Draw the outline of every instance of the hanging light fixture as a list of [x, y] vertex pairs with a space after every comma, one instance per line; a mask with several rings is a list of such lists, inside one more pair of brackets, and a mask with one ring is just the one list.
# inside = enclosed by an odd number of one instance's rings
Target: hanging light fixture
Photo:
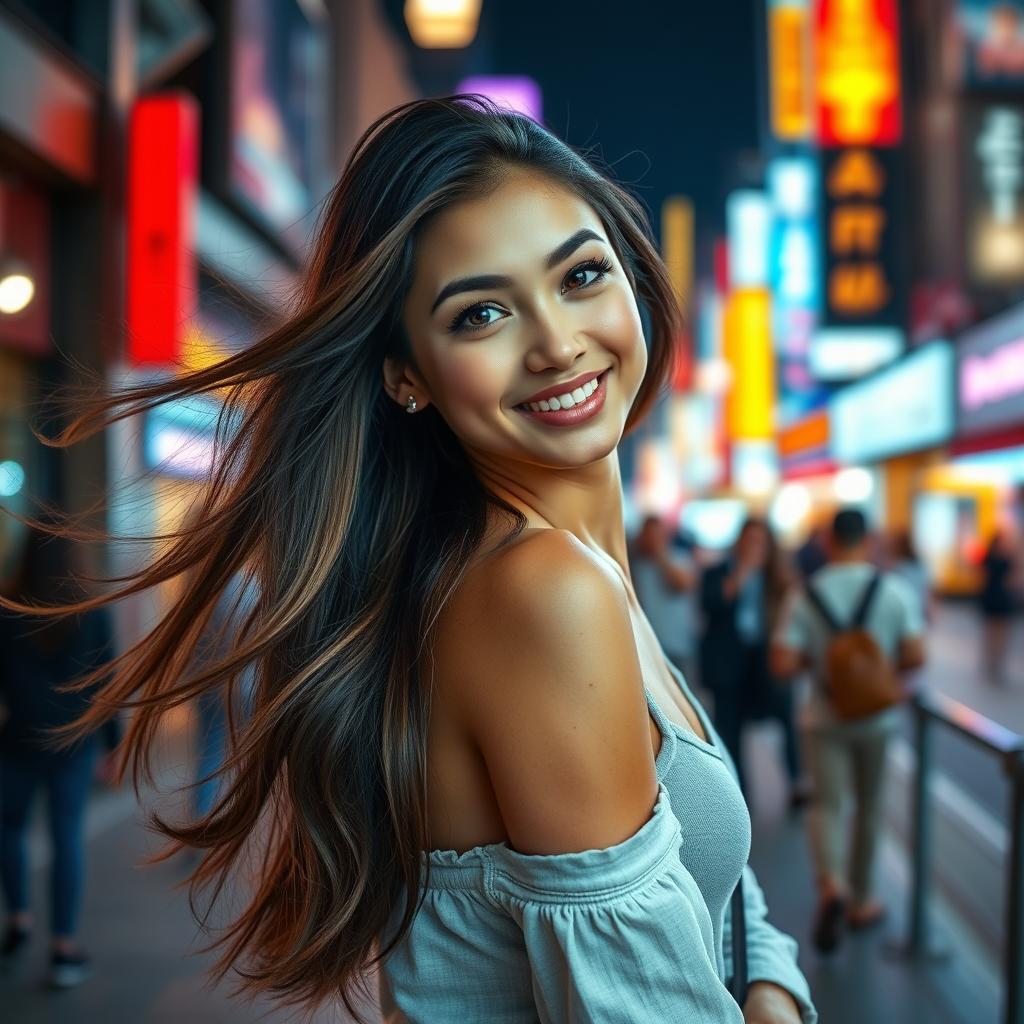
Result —
[[422, 48], [461, 48], [469, 45], [476, 36], [482, 0], [406, 0], [404, 14], [413, 41]]
[[21, 261], [10, 257], [2, 257], [0, 261], [0, 314], [12, 315], [23, 311], [31, 302], [35, 293], [35, 281], [30, 267]]

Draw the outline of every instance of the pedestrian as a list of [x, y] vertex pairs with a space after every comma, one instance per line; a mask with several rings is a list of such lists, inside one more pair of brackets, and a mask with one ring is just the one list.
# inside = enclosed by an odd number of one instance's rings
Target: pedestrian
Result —
[[[577, 1021], [811, 1024], [816, 1018], [792, 941], [768, 924], [762, 893], [747, 867], [751, 825], [725, 750], [644, 622], [628, 570], [618, 445], [659, 396], [672, 366], [680, 310], [640, 204], [537, 122], [472, 96], [413, 101], [381, 117], [359, 141], [323, 212], [303, 285], [282, 323], [241, 353], [185, 376], [126, 388], [71, 423], [71, 437], [102, 428], [122, 407], [226, 389], [220, 457], [195, 526], [174, 536], [170, 563], [192, 579], [152, 632], [130, 651], [103, 695], [125, 700], [139, 718], [125, 744], [145, 757], [147, 729], [185, 696], [216, 687], [250, 660], [257, 666], [252, 713], [229, 750], [222, 797], [205, 820], [158, 824], [173, 844], [207, 851], [191, 876], [199, 885], [246, 872], [246, 904], [218, 932], [222, 973], [240, 961], [240, 992], [269, 993], [310, 1010], [338, 996], [351, 1007], [367, 982], [379, 980], [383, 1014], [390, 1022]], [[243, 565], [259, 575], [252, 630], [216, 665], [183, 680], [182, 666], [220, 591]], [[168, 570], [158, 561], [136, 571], [136, 588]], [[82, 718], [83, 729], [104, 715], [100, 706]]]
[[[886, 907], [874, 897], [872, 871], [881, 823], [884, 774], [888, 744], [897, 727], [897, 705], [901, 695], [899, 675], [924, 664], [923, 621], [920, 604], [907, 582], [894, 574], [881, 574], [869, 560], [870, 541], [865, 518], [860, 510], [848, 509], [837, 512], [830, 534], [830, 563], [816, 573], [796, 597], [776, 633], [771, 657], [775, 671], [783, 679], [809, 667], [812, 685], [801, 715], [803, 746], [813, 783], [813, 796], [807, 823], [818, 893], [818, 906], [812, 938], [819, 951], [830, 952], [839, 945], [846, 925], [861, 929], [882, 921]], [[850, 795], [855, 803], [849, 862], [845, 860], [844, 804]]]
[[772, 677], [769, 662], [769, 641], [790, 588], [794, 582], [769, 525], [761, 519], [751, 518], [745, 522], [727, 560], [708, 569], [703, 576], [701, 602], [706, 622], [701, 647], [701, 678], [714, 697], [715, 725], [737, 764], [742, 786], [746, 792], [742, 758], [742, 738], [746, 723], [767, 718], [777, 721], [782, 730], [784, 760], [791, 809], [799, 809], [809, 798], [803, 776], [799, 746], [794, 717], [793, 687], [781, 685]]
[[662, 518], [656, 515], [647, 515], [637, 534], [630, 555], [630, 571], [638, 600], [666, 655], [692, 687], [694, 681], [697, 638], [697, 612], [694, 599], [699, 576], [694, 562], [682, 549], [672, 547], [670, 533]]
[[819, 523], [812, 528], [804, 542], [797, 551], [795, 557], [795, 562], [801, 578], [805, 581], [826, 564], [828, 559], [827, 550], [827, 543], [828, 531], [826, 526]]
[[982, 559], [982, 585], [978, 600], [983, 620], [982, 647], [982, 659], [985, 677], [989, 683], [1000, 684], [1006, 682], [1006, 663], [1012, 632], [1013, 618], [1017, 609], [1017, 596], [1015, 590], [1020, 567], [1017, 563], [1016, 551], [1008, 530], [996, 529]]
[[901, 530], [894, 533], [890, 539], [888, 557], [889, 568], [892, 573], [902, 578], [907, 582], [914, 594], [922, 611], [925, 623], [933, 619], [933, 596], [930, 578], [926, 565], [921, 561], [910, 533], [906, 530]]
[[[0, 872], [8, 917], [0, 957], [10, 964], [27, 952], [32, 930], [27, 835], [35, 792], [42, 787], [47, 792], [49, 837], [54, 851], [50, 873], [50, 924], [51, 942], [48, 984], [62, 988], [77, 985], [92, 973], [91, 959], [76, 938], [85, 882], [84, 816], [100, 742], [111, 750], [118, 740], [117, 719], [112, 717], [103, 728], [84, 737], [70, 749], [52, 750], [49, 731], [74, 721], [87, 707], [94, 691], [64, 692], [60, 687], [108, 662], [113, 656], [109, 611], [101, 607], [76, 616], [40, 622], [0, 607], [0, 698], [7, 712], [0, 730]], [[9, 595], [22, 604], [67, 603], [86, 596], [70, 581], [74, 563], [72, 544], [63, 536], [52, 537], [35, 528], [27, 534], [19, 568]]]

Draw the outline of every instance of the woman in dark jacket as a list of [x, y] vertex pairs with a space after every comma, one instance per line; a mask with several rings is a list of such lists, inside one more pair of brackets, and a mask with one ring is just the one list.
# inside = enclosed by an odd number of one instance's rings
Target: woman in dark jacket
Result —
[[[28, 886], [27, 833], [33, 799], [40, 784], [47, 790], [49, 830], [53, 849], [50, 910], [51, 944], [49, 983], [57, 987], [76, 985], [91, 973], [89, 958], [75, 940], [84, 878], [83, 820], [98, 745], [95, 733], [66, 749], [56, 749], [48, 732], [81, 716], [92, 692], [62, 693], [59, 687], [97, 668], [113, 656], [109, 616], [105, 609], [63, 619], [36, 620], [0, 609], [0, 698], [6, 715], [0, 728], [0, 876], [9, 915], [0, 956], [10, 962], [27, 948], [32, 924]], [[73, 560], [70, 542], [60, 537], [46, 538], [37, 531], [30, 531], [10, 595], [23, 603], [40, 605], [75, 599], [68, 589]], [[116, 719], [103, 731], [105, 744], [112, 749], [117, 740]]]
[[744, 525], [729, 558], [706, 572], [702, 582], [701, 604], [704, 615], [704, 631], [701, 644], [701, 678], [714, 695], [714, 725], [734, 758], [742, 787], [746, 793], [741, 753], [743, 727], [747, 721], [774, 717], [783, 727], [785, 766], [790, 788], [790, 805], [795, 809], [807, 801], [807, 789], [803, 786], [791, 688], [775, 683], [768, 666], [768, 648], [784, 597], [795, 581], [767, 523], [759, 519], [749, 519]]
[[978, 600], [984, 623], [983, 638], [983, 658], [987, 681], [1001, 684], [1006, 679], [1006, 659], [1010, 641], [1012, 621], [1017, 604], [1015, 591], [1018, 571], [1013, 543], [1005, 531], [999, 529], [994, 535], [986, 551], [982, 564], [983, 583]]

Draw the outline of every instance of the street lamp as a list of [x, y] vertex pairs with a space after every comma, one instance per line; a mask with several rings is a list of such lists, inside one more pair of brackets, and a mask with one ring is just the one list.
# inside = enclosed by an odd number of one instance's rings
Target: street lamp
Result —
[[26, 308], [32, 300], [35, 293], [35, 283], [30, 268], [22, 262], [12, 258], [1, 258], [0, 263], [0, 314], [12, 315], [20, 312]]
[[413, 41], [422, 48], [458, 48], [468, 46], [473, 40], [477, 31], [482, 0], [406, 0], [404, 14]]

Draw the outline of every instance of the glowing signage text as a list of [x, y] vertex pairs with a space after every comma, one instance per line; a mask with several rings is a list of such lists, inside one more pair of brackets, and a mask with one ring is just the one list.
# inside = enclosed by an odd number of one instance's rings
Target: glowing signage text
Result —
[[819, 141], [826, 145], [861, 145], [890, 146], [900, 142], [902, 129], [900, 106], [901, 85], [896, 0], [817, 0], [816, 9], [816, 81]]

